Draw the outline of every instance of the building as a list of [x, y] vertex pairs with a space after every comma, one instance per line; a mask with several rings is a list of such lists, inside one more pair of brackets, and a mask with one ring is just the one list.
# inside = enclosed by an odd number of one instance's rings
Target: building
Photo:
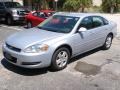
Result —
[[23, 1], [24, 2], [23, 0], [13, 0], [11, 1], [18, 2], [22, 5], [24, 5]]
[[102, 0], [93, 0], [93, 6], [100, 6], [102, 4]]

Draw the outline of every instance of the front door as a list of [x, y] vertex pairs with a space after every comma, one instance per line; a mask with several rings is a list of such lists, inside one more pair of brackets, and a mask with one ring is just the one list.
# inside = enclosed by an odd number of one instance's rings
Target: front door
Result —
[[88, 30], [84, 32], [75, 32], [77, 33], [73, 34], [72, 39], [74, 40], [72, 40], [74, 44], [74, 48], [75, 46], [74, 51], [76, 51], [72, 53], [75, 54], [79, 54], [85, 52], [91, 48], [92, 48], [92, 47], [94, 43], [92, 42], [93, 36], [94, 38], [92, 31], [92, 26], [93, 28], [92, 22], [92, 18], [91, 17], [87, 17], [83, 19], [78, 27], [78, 30], [82, 27], [86, 28]]

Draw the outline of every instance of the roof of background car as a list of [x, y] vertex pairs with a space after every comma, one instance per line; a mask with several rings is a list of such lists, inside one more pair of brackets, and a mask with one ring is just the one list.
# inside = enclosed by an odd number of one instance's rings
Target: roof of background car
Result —
[[71, 16], [80, 17], [93, 16], [102, 16], [98, 13], [82, 13], [70, 12], [58, 12], [54, 14], [56, 15], [60, 15]]

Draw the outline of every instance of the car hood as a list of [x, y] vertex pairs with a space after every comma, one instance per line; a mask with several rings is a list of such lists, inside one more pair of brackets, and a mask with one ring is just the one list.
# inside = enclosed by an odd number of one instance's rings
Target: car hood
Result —
[[17, 7], [13, 8], [10, 8], [10, 10], [14, 10], [21, 11], [25, 11], [29, 12], [31, 11], [27, 8], [23, 7]]
[[55, 39], [64, 35], [65, 34], [60, 33], [52, 32], [39, 29], [35, 28], [33, 28], [31, 29], [22, 31], [14, 34], [7, 38], [6, 43], [17, 48], [24, 49], [29, 46], [39, 43], [46, 42], [44, 41]]

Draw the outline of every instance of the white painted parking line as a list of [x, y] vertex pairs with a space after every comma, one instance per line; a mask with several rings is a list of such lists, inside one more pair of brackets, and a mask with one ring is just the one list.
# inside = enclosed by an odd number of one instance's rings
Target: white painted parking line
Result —
[[4, 27], [9, 29], [13, 29], [18, 31], [22, 31], [22, 29], [16, 28], [15, 27], [2, 25], [1, 27]]

